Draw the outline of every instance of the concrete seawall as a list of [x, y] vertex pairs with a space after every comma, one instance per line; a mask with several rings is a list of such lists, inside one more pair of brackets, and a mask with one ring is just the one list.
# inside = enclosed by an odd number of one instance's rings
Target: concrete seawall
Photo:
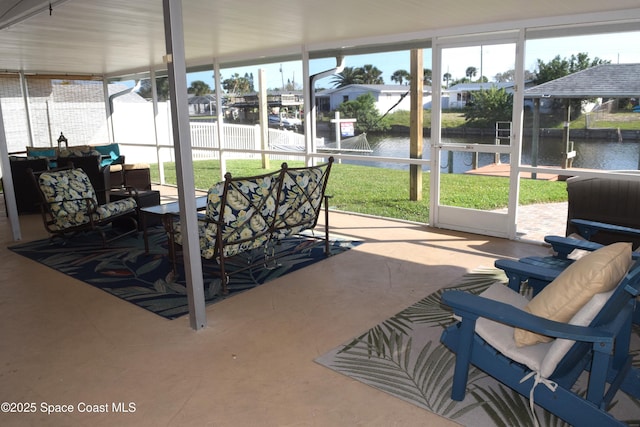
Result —
[[[570, 139], [592, 139], [606, 141], [618, 141], [620, 136], [624, 141], [640, 141], [640, 130], [620, 130], [612, 128], [606, 129], [586, 129], [570, 129]], [[458, 136], [468, 136], [491, 137], [495, 136], [495, 129], [487, 128], [474, 128], [460, 127], [458, 128], [442, 128], [442, 135], [447, 137]], [[563, 134], [563, 129], [548, 129], [542, 128], [539, 133], [540, 137], [562, 138]], [[396, 135], [409, 135], [409, 127], [405, 126], [394, 126], [387, 132]], [[524, 136], [532, 136], [532, 129], [524, 129]], [[423, 136], [430, 136], [431, 129], [425, 127]]]

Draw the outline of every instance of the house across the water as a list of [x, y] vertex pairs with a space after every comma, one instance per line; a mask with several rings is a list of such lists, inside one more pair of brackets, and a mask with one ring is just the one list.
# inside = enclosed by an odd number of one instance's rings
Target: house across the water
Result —
[[[367, 93], [371, 93], [375, 100], [378, 111], [383, 114], [392, 109], [392, 112], [401, 110], [410, 111], [409, 85], [386, 85], [364, 84], [352, 84], [339, 88], [329, 89], [316, 93], [316, 104], [320, 112], [326, 113], [336, 110], [342, 102], [355, 100], [360, 96]], [[426, 108], [430, 108], [432, 91], [430, 86], [423, 87], [423, 104]]]

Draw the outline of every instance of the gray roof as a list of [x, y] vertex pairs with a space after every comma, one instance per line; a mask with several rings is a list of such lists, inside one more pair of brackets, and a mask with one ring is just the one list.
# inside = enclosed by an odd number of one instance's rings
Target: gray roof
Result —
[[604, 64], [581, 71], [538, 85], [526, 90], [524, 96], [528, 98], [550, 97], [561, 98], [606, 97], [619, 97], [623, 98], [640, 96], [640, 64]]

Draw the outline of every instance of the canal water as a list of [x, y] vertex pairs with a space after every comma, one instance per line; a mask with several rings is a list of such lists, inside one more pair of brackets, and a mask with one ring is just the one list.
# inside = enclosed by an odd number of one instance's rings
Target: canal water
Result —
[[[592, 140], [573, 140], [576, 156], [573, 162], [573, 167], [606, 170], [638, 170], [640, 160], [640, 142], [596, 141]], [[369, 156], [409, 158], [409, 138], [394, 136], [366, 136], [373, 151]], [[563, 160], [563, 154], [564, 142], [559, 138], [541, 137], [539, 141], [538, 157], [537, 166], [548, 166], [561, 167]], [[473, 168], [473, 153], [467, 152], [442, 152], [442, 172], [463, 173]], [[457, 137], [455, 138], [443, 138], [443, 142], [463, 145], [476, 143], [489, 144], [494, 144], [494, 138], [471, 137]], [[409, 169], [408, 165], [399, 165], [395, 163], [343, 160], [343, 163], [364, 165], [397, 169]], [[530, 138], [523, 141], [523, 149], [522, 164], [531, 165], [531, 142]], [[478, 167], [494, 163], [494, 154], [488, 153], [480, 153], [478, 159]], [[424, 142], [423, 159], [430, 159], [429, 145], [430, 140], [425, 137]], [[501, 155], [501, 162], [508, 163], [508, 155]]]

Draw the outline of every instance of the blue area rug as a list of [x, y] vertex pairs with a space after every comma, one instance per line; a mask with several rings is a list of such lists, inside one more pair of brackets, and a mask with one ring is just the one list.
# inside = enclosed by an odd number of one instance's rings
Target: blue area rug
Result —
[[[104, 248], [100, 238], [94, 233], [72, 237], [62, 246], [59, 241], [53, 243], [47, 239], [16, 245], [8, 248], [15, 252], [98, 288], [168, 319], [174, 319], [188, 313], [188, 305], [182, 265], [178, 265], [177, 274], [173, 274], [167, 254], [167, 237], [162, 228], [158, 227], [149, 230], [149, 254], [145, 253], [142, 233], [116, 240]], [[324, 242], [310, 237], [298, 236], [285, 239], [275, 246], [276, 261], [265, 257], [264, 250], [260, 249], [235, 257], [232, 262], [227, 264], [227, 270], [231, 272], [231, 279], [228, 284], [229, 294], [225, 296], [220, 294], [221, 282], [217, 263], [211, 260], [203, 260], [203, 270], [206, 304], [212, 304], [324, 259]], [[341, 253], [362, 242], [331, 239], [331, 255]], [[235, 273], [239, 265], [245, 266], [253, 260], [266, 260], [256, 267]]]

